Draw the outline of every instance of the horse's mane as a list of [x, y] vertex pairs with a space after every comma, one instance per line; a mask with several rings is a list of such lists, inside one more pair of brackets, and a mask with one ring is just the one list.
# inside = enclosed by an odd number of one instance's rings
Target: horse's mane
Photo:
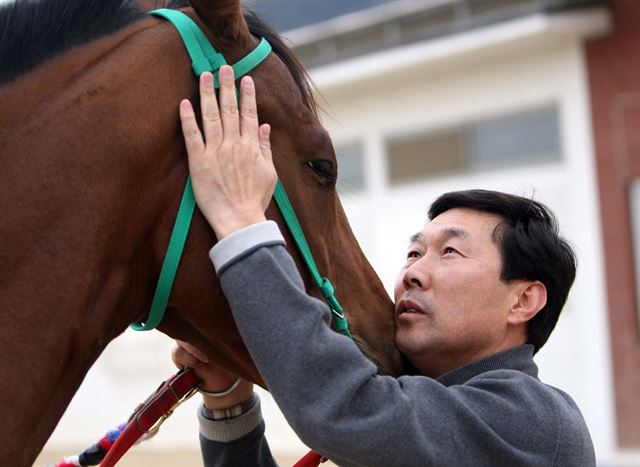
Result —
[[244, 16], [250, 31], [255, 37], [264, 38], [271, 44], [273, 52], [283, 61], [293, 78], [300, 91], [304, 105], [315, 114], [317, 114], [317, 105], [313, 93], [313, 84], [307, 72], [302, 64], [289, 48], [285, 44], [282, 38], [269, 26], [262, 20], [252, 10], [245, 10]]
[[[188, 0], [141, 0], [137, 2], [132, 0], [17, 0], [0, 6], [0, 84], [10, 81], [48, 59], [72, 48], [111, 34], [124, 27], [144, 18], [146, 13], [139, 6], [175, 8], [188, 6]], [[300, 91], [304, 104], [315, 113], [316, 107], [309, 78], [303, 66], [284, 43], [278, 34], [252, 12], [247, 10], [245, 17], [251, 33], [258, 37], [264, 37], [271, 43], [273, 50], [287, 66]]]
[[83, 44], [107, 35], [142, 18], [143, 13], [136, 4], [127, 0], [109, 0], [97, 1], [75, 0], [16, 0], [0, 7], [0, 83], [6, 82], [33, 68], [40, 63], [75, 46]]

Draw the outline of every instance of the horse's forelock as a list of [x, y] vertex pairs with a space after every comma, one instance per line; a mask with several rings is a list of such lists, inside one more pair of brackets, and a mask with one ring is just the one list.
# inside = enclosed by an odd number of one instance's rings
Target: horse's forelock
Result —
[[288, 69], [296, 84], [300, 92], [304, 104], [313, 114], [317, 116], [317, 104], [313, 94], [314, 86], [307, 72], [302, 64], [285, 43], [282, 37], [252, 11], [245, 8], [244, 17], [250, 31], [253, 36], [266, 39], [271, 45], [274, 53], [278, 56]]

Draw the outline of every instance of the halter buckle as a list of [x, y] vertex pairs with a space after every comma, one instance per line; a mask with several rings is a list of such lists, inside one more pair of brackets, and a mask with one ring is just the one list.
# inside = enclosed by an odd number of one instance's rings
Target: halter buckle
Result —
[[[189, 399], [199, 390], [197, 386], [190, 390], [180, 399], [163, 415], [149, 428], [146, 432], [147, 437], [150, 438], [156, 435], [159, 430], [161, 426], [173, 413], [181, 404], [185, 402]], [[136, 416], [136, 422], [138, 422], [138, 418]], [[140, 428], [139, 422], [138, 427]]]
[[171, 415], [176, 408], [195, 394], [199, 386], [197, 377], [194, 371], [188, 368], [184, 368], [169, 379], [160, 384], [157, 390], [142, 404], [136, 410], [132, 416], [139, 431], [146, 434], [150, 437], [155, 435], [164, 421]]
[[332, 313], [333, 314], [338, 318], [342, 320], [346, 319], [344, 313], [339, 311], [332, 306], [331, 306], [329, 307]]

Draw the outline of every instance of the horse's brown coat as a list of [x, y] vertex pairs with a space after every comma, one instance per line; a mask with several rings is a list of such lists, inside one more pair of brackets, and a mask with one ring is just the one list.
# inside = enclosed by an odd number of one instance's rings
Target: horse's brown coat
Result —
[[[5, 416], [0, 428], [0, 465], [31, 465], [89, 369], [107, 344], [131, 323], [146, 317], [187, 174], [187, 165], [178, 118], [178, 103], [182, 97], [196, 98], [197, 88], [186, 52], [172, 25], [149, 17], [113, 35], [66, 52], [0, 88], [0, 232], [0, 367], [4, 375], [0, 391]], [[322, 158], [335, 161], [334, 150], [313, 109], [305, 105], [296, 84], [280, 59], [272, 53], [252, 74], [256, 82], [260, 120], [271, 123], [275, 165], [293, 203], [322, 273], [330, 277], [349, 317], [352, 333], [384, 371], [398, 371], [401, 363], [393, 342], [392, 304], [352, 234], [333, 186], [322, 185], [303, 161]], [[261, 380], [237, 332], [207, 255], [216, 238], [202, 216], [196, 211], [164, 321], [158, 329], [172, 337], [191, 342], [221, 364], [262, 385]], [[249, 52], [258, 41], [249, 34], [238, 1], [192, 1], [215, 44], [231, 64]], [[311, 293], [317, 293], [297, 254], [293, 252]], [[273, 202], [266, 214], [283, 225]]]

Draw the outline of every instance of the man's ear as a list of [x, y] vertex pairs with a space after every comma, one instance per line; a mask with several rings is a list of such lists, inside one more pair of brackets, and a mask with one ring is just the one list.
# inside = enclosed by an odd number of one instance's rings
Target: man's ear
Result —
[[547, 293], [546, 288], [540, 281], [523, 281], [518, 285], [516, 300], [513, 305], [507, 318], [507, 322], [512, 325], [517, 325], [525, 323], [532, 319], [546, 304], [547, 298]]

